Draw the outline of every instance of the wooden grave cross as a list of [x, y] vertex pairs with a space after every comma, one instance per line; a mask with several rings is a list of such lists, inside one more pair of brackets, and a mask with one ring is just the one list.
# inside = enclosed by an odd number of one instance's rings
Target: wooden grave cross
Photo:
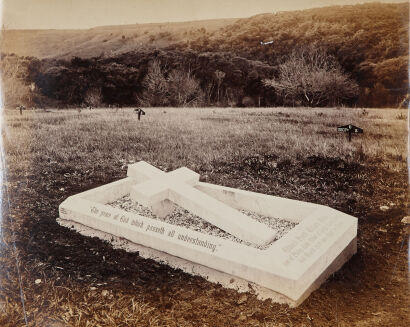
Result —
[[248, 241], [258, 245], [265, 245], [271, 243], [274, 239], [276, 234], [275, 230], [269, 228], [265, 225], [256, 221], [218, 200], [195, 188], [199, 181], [199, 174], [185, 167], [177, 169], [171, 172], [167, 173], [145, 162], [142, 161], [132, 166], [133, 175], [144, 181], [131, 187], [131, 199], [147, 207], [150, 207], [154, 214], [163, 217], [171, 213], [173, 209], [172, 202], [180, 206], [203, 219], [229, 233], [242, 240]]
[[140, 108], [138, 108], [134, 110], [138, 115], [138, 120], [140, 120], [141, 115], [145, 115], [145, 111], [144, 111]]

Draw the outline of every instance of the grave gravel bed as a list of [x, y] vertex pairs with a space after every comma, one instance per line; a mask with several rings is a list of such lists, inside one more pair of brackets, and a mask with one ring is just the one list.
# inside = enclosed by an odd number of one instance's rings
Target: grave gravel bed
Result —
[[[206, 234], [219, 237], [230, 240], [260, 249], [266, 249], [270, 244], [263, 246], [258, 246], [255, 244], [241, 240], [217, 227], [209, 223], [203, 219], [191, 213], [180, 206], [174, 205], [174, 209], [172, 213], [162, 218], [157, 216], [148, 208], [136, 202], [132, 202], [129, 195], [129, 194], [113, 202], [107, 203], [110, 206], [121, 209], [127, 212], [134, 213], [150, 218], [156, 219], [167, 223], [183, 227]], [[256, 213], [243, 210], [239, 211], [246, 215], [247, 215], [253, 219], [268, 226], [268, 227], [277, 231], [276, 237], [273, 242], [281, 238], [298, 224], [290, 222], [277, 218], [260, 215]]]

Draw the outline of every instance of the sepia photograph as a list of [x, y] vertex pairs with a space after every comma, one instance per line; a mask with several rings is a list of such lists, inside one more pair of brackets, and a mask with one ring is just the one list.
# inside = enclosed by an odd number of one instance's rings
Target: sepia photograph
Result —
[[410, 326], [409, 259], [410, 224], [409, 185], [409, 2], [404, 0], [218, 0], [0, 0], [0, 187], [0, 327], [232, 327], [378, 327]]

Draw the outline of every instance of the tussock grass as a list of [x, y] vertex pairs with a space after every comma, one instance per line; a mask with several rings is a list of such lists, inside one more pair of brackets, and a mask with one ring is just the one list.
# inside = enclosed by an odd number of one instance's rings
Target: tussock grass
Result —
[[[156, 108], [146, 110], [147, 114], [140, 122], [131, 109], [123, 109], [116, 112], [110, 109], [101, 109], [80, 112], [61, 110], [45, 113], [38, 111], [26, 111], [22, 117], [15, 112], [6, 112], [6, 125], [4, 138], [10, 164], [19, 166], [22, 171], [32, 164], [50, 161], [56, 161], [64, 165], [72, 165], [73, 160], [80, 164], [87, 163], [91, 166], [102, 166], [144, 160], [168, 169], [184, 166], [197, 170], [208, 167], [217, 162], [229, 162], [259, 154], [275, 154], [282, 160], [297, 160], [315, 155], [323, 157], [337, 157], [349, 161], [378, 161], [394, 170], [405, 165], [406, 149], [406, 121], [401, 118], [406, 112], [401, 112], [398, 120], [396, 110], [380, 109], [372, 109], [368, 115], [363, 116], [358, 109], [317, 109], [295, 108], [251, 109], [190, 109]], [[353, 141], [348, 143], [346, 134], [337, 132], [337, 126], [352, 123], [364, 129], [364, 135], [353, 135]]]

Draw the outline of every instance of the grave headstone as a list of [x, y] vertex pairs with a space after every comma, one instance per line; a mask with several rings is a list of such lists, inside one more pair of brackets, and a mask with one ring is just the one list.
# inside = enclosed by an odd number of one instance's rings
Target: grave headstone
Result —
[[[128, 166], [127, 178], [69, 197], [59, 206], [60, 224], [76, 223], [84, 225], [91, 229], [126, 239], [145, 249], [150, 249], [155, 252], [154, 258], [191, 273], [198, 274], [218, 283], [225, 279], [243, 281], [255, 285], [261, 290], [272, 292], [272, 299], [283, 301], [293, 306], [298, 305], [332, 273], [339, 269], [356, 251], [357, 219], [341, 212], [324, 206], [200, 182], [198, 174], [186, 168], [182, 168], [166, 173], [144, 162]], [[245, 242], [239, 242], [167, 222], [156, 216], [169, 215], [175, 205], [181, 206], [207, 222]], [[241, 210], [269, 217], [277, 217], [297, 225], [280, 238], [275, 230], [242, 214]], [[127, 195], [138, 204], [147, 209], [151, 208], [154, 216], [132, 213], [108, 204]]]

